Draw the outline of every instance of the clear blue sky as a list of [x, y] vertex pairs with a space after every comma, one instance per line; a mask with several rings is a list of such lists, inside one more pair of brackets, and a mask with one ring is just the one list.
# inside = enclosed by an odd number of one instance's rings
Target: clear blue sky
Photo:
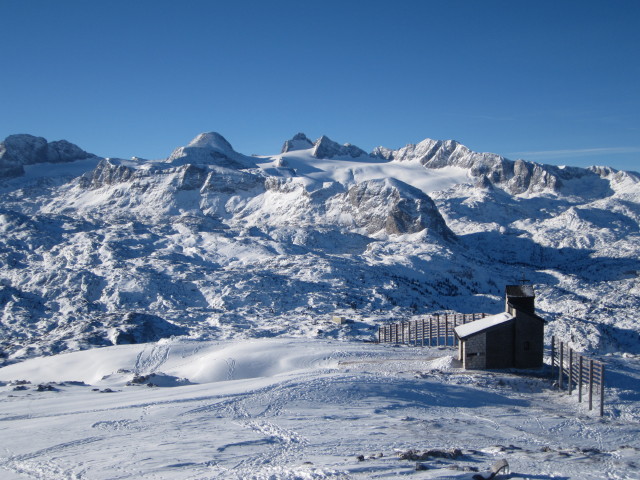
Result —
[[102, 156], [161, 158], [203, 131], [219, 131], [242, 153], [278, 153], [282, 142], [301, 130], [314, 139], [324, 134], [341, 143], [349, 142], [368, 150], [380, 144], [394, 149], [427, 138], [456, 139], [472, 149], [548, 163], [578, 165], [605, 164], [624, 169], [640, 170], [640, 2], [635, 0], [577, 1], [472, 0], [410, 1], [209, 1], [116, 0], [102, 1], [0, 0], [0, 139], [12, 133], [29, 133], [53, 140], [64, 138]]

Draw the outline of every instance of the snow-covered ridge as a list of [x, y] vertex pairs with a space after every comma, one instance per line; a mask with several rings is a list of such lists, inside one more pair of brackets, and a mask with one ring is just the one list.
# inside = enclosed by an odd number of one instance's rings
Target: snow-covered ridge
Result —
[[[341, 145], [323, 136], [314, 143], [301, 133], [286, 142], [280, 154], [255, 157], [240, 154], [218, 133], [204, 133], [162, 160], [95, 158], [62, 164], [47, 163], [47, 176], [27, 165], [23, 176], [1, 180], [0, 221], [0, 353], [10, 362], [39, 355], [126, 342], [153, 341], [168, 335], [188, 334], [201, 339], [289, 335], [313, 337], [370, 338], [378, 322], [445, 310], [492, 313], [500, 306], [503, 286], [525, 275], [537, 285], [541, 314], [550, 321], [548, 331], [569, 338], [577, 349], [636, 352], [640, 346], [638, 319], [640, 256], [640, 182], [637, 174], [601, 167], [586, 169], [553, 167], [476, 153], [455, 142], [426, 141], [395, 151], [379, 148], [370, 155], [349, 144]], [[337, 310], [358, 319], [347, 328], [337, 327], [326, 320]]]
[[492, 153], [477, 153], [453, 140], [442, 141], [427, 139], [417, 144], [410, 144], [398, 150], [392, 150], [382, 147], [375, 148], [370, 155], [392, 161], [417, 161], [428, 169], [454, 166], [468, 169], [470, 175], [481, 186], [497, 185], [512, 194], [552, 192], [562, 192], [565, 184], [588, 177], [593, 181], [610, 178], [617, 174], [621, 173], [613, 182], [623, 182], [622, 176], [638, 183], [638, 176], [628, 172], [619, 172], [608, 167], [592, 167], [587, 169], [574, 167], [559, 167], [521, 160], [513, 161]]

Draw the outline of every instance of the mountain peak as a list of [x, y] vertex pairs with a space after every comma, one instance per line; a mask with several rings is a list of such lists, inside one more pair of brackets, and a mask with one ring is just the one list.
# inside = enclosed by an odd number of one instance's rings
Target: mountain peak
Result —
[[230, 143], [221, 135], [216, 132], [205, 132], [207, 133], [202, 133], [195, 137], [187, 146], [189, 147], [204, 148], [209, 148], [224, 153], [234, 152], [234, 150]]
[[292, 137], [292, 139], [285, 141], [282, 148], [281, 153], [285, 153], [291, 151], [301, 150], [305, 150], [313, 147], [314, 143], [303, 133], [298, 133]]
[[255, 167], [255, 165], [249, 158], [235, 151], [231, 145], [223, 136], [216, 132], [209, 132], [200, 134], [196, 137], [186, 146], [179, 147], [172, 152], [167, 161], [173, 165], [196, 164], [217, 165], [222, 167], [238, 169]]
[[333, 141], [325, 135], [322, 135], [315, 143], [313, 151], [313, 156], [320, 159], [320, 158], [329, 159], [336, 157], [348, 157], [355, 158], [368, 155], [363, 150], [354, 145], [348, 143], [341, 145]]

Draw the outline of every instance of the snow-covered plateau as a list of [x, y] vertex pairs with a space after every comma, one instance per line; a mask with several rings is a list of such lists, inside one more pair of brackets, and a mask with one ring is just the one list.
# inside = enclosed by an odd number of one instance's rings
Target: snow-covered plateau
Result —
[[47, 479], [355, 479], [398, 478], [470, 480], [480, 473], [485, 479], [496, 460], [507, 460], [511, 473], [496, 478], [597, 480], [640, 478], [640, 447], [637, 428], [640, 361], [610, 365], [616, 387], [608, 390], [613, 405], [602, 420], [572, 399], [557, 392], [545, 376], [494, 372], [463, 371], [453, 358], [451, 349], [397, 347], [359, 342], [296, 338], [261, 339], [214, 341], [172, 339], [150, 344], [122, 345], [32, 359], [0, 369], [0, 426], [1, 430], [0, 475], [9, 480], [28, 478]]
[[[428, 140], [396, 150], [378, 147], [369, 154], [351, 144], [340, 145], [323, 136], [315, 142], [298, 133], [276, 155], [248, 156], [237, 152], [220, 134], [206, 132], [161, 160], [99, 158], [66, 141], [51, 142], [29, 135], [12, 135], [0, 143], [0, 366], [0, 472], [15, 478], [383, 478], [407, 473], [416, 478], [472, 478], [473, 473], [448, 467], [478, 467], [482, 474], [496, 457], [509, 460], [513, 478], [639, 479], [640, 365], [640, 174], [603, 167], [558, 167], [474, 152], [454, 141]], [[547, 320], [545, 336], [557, 336], [576, 350], [604, 360], [608, 370], [606, 417], [596, 419], [573, 400], [556, 392], [542, 371], [523, 376], [510, 372], [472, 373], [459, 369], [451, 349], [394, 347], [362, 342], [373, 339], [378, 325], [435, 313], [502, 312], [504, 287], [524, 277], [535, 285], [537, 313]], [[423, 462], [428, 469], [415, 471], [415, 461], [399, 460], [395, 450], [440, 449], [442, 456]], [[333, 314], [348, 318], [349, 324], [332, 323]]]

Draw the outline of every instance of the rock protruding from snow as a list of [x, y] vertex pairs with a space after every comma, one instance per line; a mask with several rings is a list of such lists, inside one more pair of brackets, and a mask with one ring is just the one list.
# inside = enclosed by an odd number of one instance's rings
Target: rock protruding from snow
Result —
[[285, 141], [282, 148], [281, 153], [285, 153], [291, 151], [306, 150], [314, 147], [314, 143], [303, 133], [297, 133], [292, 139]]
[[122, 164], [120, 160], [107, 158], [103, 160], [97, 165], [95, 169], [87, 173], [80, 178], [80, 185], [84, 188], [89, 188], [93, 189], [124, 182], [129, 180], [135, 175], [136, 171], [134, 168]]
[[126, 344], [133, 344], [155, 342], [163, 338], [185, 335], [189, 333], [188, 329], [171, 323], [158, 316], [134, 312], [128, 312], [120, 322], [116, 322], [114, 326], [109, 329], [109, 340], [113, 345]]
[[354, 145], [348, 143], [341, 145], [333, 141], [326, 136], [322, 135], [315, 143], [312, 154], [315, 158], [322, 159], [330, 159], [336, 157], [348, 157], [355, 158], [368, 155], [363, 150]]
[[41, 163], [59, 163], [97, 157], [73, 144], [64, 140], [49, 142], [44, 138], [25, 134], [9, 135], [0, 145], [0, 178], [20, 176], [24, 174], [23, 166]]
[[405, 234], [416, 233], [426, 229], [431, 233], [435, 232], [441, 237], [449, 240], [456, 237], [447, 226], [432, 199], [422, 191], [403, 182], [393, 179], [366, 181], [353, 186], [344, 195], [345, 199], [343, 212], [349, 214], [357, 226], [364, 229], [371, 234], [383, 230], [388, 234]]
[[236, 152], [228, 141], [222, 136], [215, 132], [201, 133], [186, 146], [180, 147], [173, 151], [167, 161], [173, 165], [196, 164], [215, 165], [228, 168], [240, 169], [256, 167], [255, 163], [250, 158]]

